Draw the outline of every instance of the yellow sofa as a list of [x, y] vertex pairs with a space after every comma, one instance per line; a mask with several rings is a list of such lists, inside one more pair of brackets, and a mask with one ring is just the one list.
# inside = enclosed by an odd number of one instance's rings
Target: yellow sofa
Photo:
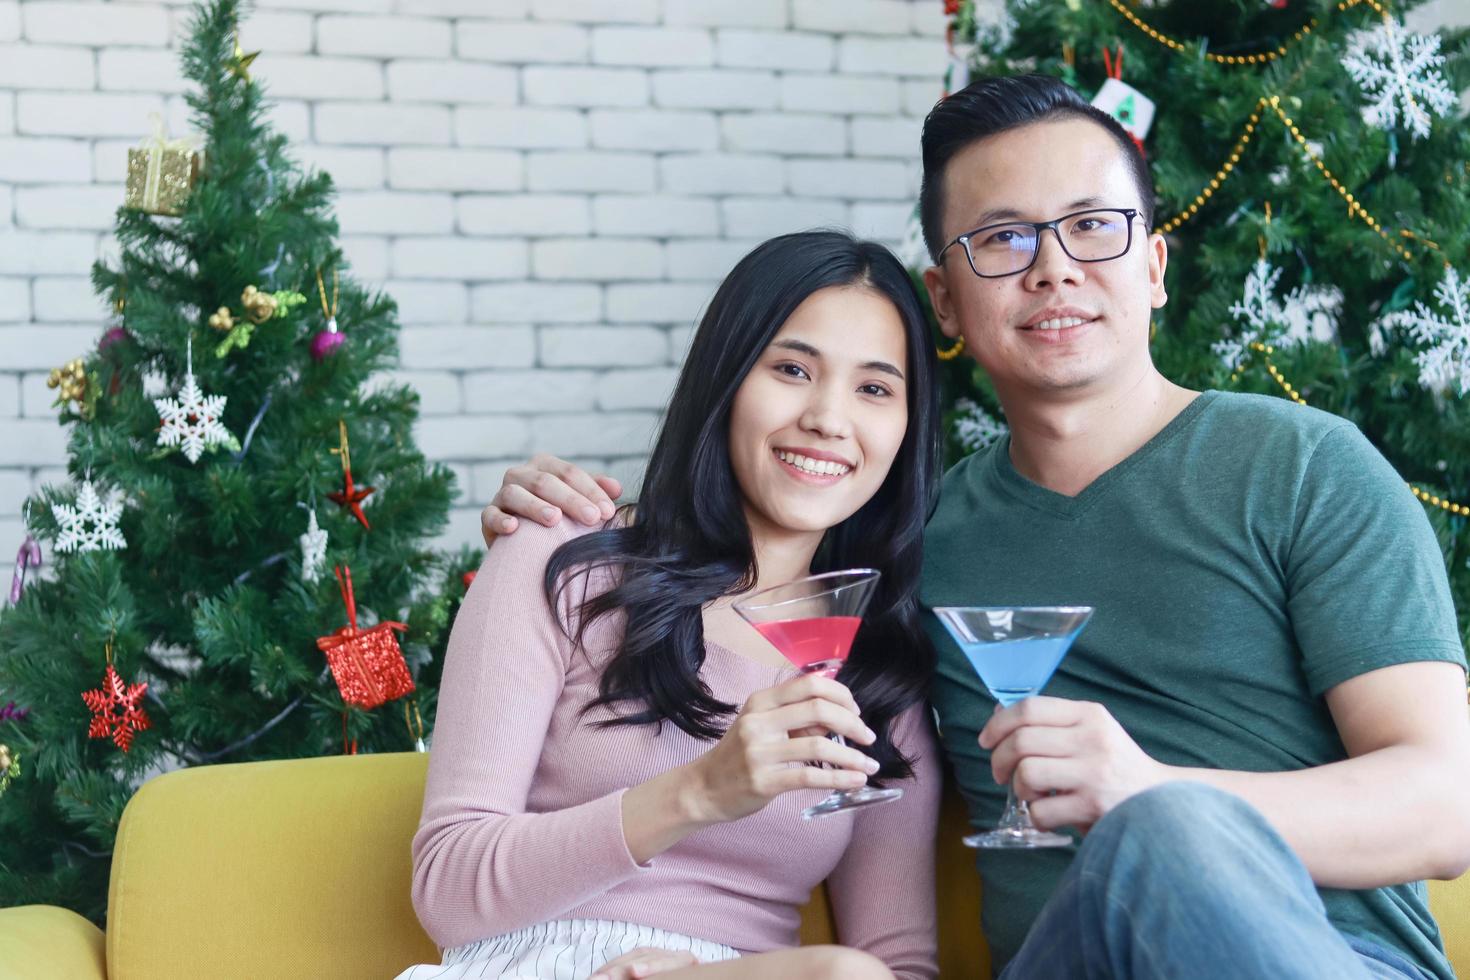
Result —
[[[147, 782], [127, 805], [115, 845], [106, 934], [73, 912], [43, 905], [0, 910], [0, 980], [158, 980], [162, 978], [390, 978], [412, 962], [438, 962], [437, 950], [416, 922], [409, 898], [410, 841], [419, 817], [427, 756], [402, 753], [211, 766], [168, 773]], [[989, 976], [988, 956], [978, 929], [979, 889], [969, 853], [958, 842], [965, 820], [958, 801], [946, 798], [938, 860], [941, 974], [945, 979]], [[1470, 882], [1470, 875], [1454, 884], [1431, 883], [1431, 897], [1458, 970], [1470, 972]], [[803, 914], [803, 942], [832, 941], [831, 919], [821, 888]]]

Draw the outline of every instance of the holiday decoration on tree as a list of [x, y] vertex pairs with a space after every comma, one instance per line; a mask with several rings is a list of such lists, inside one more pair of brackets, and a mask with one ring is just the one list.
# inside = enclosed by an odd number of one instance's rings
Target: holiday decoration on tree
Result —
[[129, 150], [124, 203], [125, 207], [153, 214], [179, 216], [203, 168], [203, 155], [192, 138], [169, 140], [165, 135], [162, 118], [154, 115], [154, 136], [145, 140], [139, 148]]
[[123, 506], [121, 494], [116, 488], [110, 491], [105, 499], [98, 494], [89, 477], [84, 480], [77, 494], [75, 506], [64, 504], [53, 504], [52, 511], [60, 530], [56, 543], [56, 550], [62, 553], [125, 549], [127, 544], [117, 524], [121, 517]]
[[216, 395], [204, 396], [192, 370], [192, 335], [188, 342], [187, 364], [184, 383], [177, 399], [159, 398], [153, 401], [162, 421], [157, 440], [159, 447], [180, 448], [191, 464], [196, 463], [204, 451], [224, 447], [238, 449], [239, 445], [221, 421], [227, 400], [226, 396]]
[[1141, 153], [1145, 151], [1145, 143], [1155, 112], [1155, 103], [1137, 90], [1121, 80], [1124, 54], [1123, 46], [1118, 46], [1115, 61], [1106, 48], [1102, 54], [1108, 77], [1091, 100], [1091, 104], [1112, 116], [1131, 134]]
[[[0, 738], [25, 770], [0, 802], [0, 906], [56, 903], [105, 924], [111, 857], [119, 816], [146, 777], [180, 767], [303, 757], [341, 752], [344, 737], [365, 753], [409, 751], [419, 736], [394, 703], [387, 711], [344, 706], [318, 640], [343, 624], [342, 598], [325, 581], [308, 582], [300, 503], [343, 488], [343, 467], [324, 450], [343, 419], [353, 419], [353, 470], [395, 490], [373, 496], [372, 531], [335, 509], [315, 514], [334, 554], [347, 558], [372, 607], [408, 628], [389, 629], [407, 666], [425, 727], [432, 726], [449, 625], [461, 596], [460, 575], [478, 562], [472, 552], [448, 555], [437, 549], [455, 492], [451, 471], [426, 461], [415, 437], [419, 396], [393, 379], [400, 333], [394, 299], [362, 285], [341, 252], [330, 175], [298, 167], [293, 146], [271, 126], [266, 84], [272, 58], [236, 50], [237, 0], [209, 0], [194, 10], [179, 38], [191, 131], [203, 137], [197, 151], [155, 144], [159, 204], [167, 197], [169, 161], [188, 163], [167, 217], [134, 207], [118, 209], [106, 259], [91, 266], [94, 291], [115, 313], [97, 326], [98, 345], [81, 357], [88, 390], [100, 393], [91, 419], [82, 419], [73, 400], [57, 415], [66, 437], [66, 480], [35, 492], [26, 526], [45, 550], [46, 576], [28, 561], [22, 601], [0, 609], [0, 701], [29, 706], [0, 716]], [[320, 364], [305, 354], [322, 321], [315, 316], [316, 270], [335, 270], [341, 312], [350, 311], [353, 338]], [[191, 346], [212, 350], [244, 322], [254, 329], [248, 345], [193, 361]], [[96, 654], [111, 640], [118, 654], [109, 677]], [[350, 672], [355, 644], [343, 641], [331, 654]], [[190, 463], [179, 455], [191, 439], [212, 455]], [[171, 446], [161, 445], [160, 399], [168, 404]], [[213, 330], [206, 321], [224, 305], [231, 331]], [[376, 620], [363, 608], [359, 623], [366, 633]]]
[[21, 599], [28, 570], [42, 565], [42, 555], [39, 544], [31, 534], [27, 533], [18, 551], [11, 585], [8, 598], [11, 605], [17, 604]]
[[13, 721], [17, 722], [24, 721], [29, 714], [29, 708], [18, 707], [14, 701], [10, 701], [0, 708], [0, 721]]
[[207, 318], [209, 327], [218, 331], [226, 332], [227, 336], [215, 349], [216, 357], [224, 357], [233, 349], [243, 349], [248, 346], [256, 326], [274, 318], [287, 316], [292, 308], [306, 301], [304, 294], [284, 289], [273, 293], [261, 292], [255, 285], [247, 285], [242, 293], [241, 300], [244, 311], [238, 318], [228, 306], [221, 306]]
[[[1418, 0], [1314, 0], [1222, 7], [1183, 0], [1006, 0], [1012, 30], [986, 30], [968, 0], [952, 4], [953, 51], [973, 51], [970, 76], [1040, 72], [1065, 79], [1113, 113], [1135, 117], [1139, 102], [1101, 97], [1121, 73], [1113, 52], [1126, 47], [1126, 82], [1154, 102], [1152, 125], [1142, 137], [1158, 202], [1147, 219], [1168, 246], [1167, 305], [1154, 312], [1149, 345], [1162, 374], [1186, 387], [1271, 394], [1346, 417], [1359, 427], [1396, 468], [1435, 524], [1463, 628], [1470, 627], [1470, 466], [1463, 433], [1470, 432], [1470, 338], [1467, 332], [1470, 250], [1470, 127], [1457, 117], [1459, 94], [1470, 88], [1470, 29], [1410, 30], [1403, 22]], [[950, 459], [994, 439], [1000, 403], [989, 380], [971, 357], [957, 356], [941, 364]], [[938, 243], [925, 242], [914, 271], [927, 266]], [[953, 347], [936, 329], [935, 344], [945, 353]]]
[[1342, 294], [1338, 290], [1309, 286], [1298, 287], [1281, 300], [1276, 299], [1275, 289], [1282, 272], [1262, 256], [1253, 267], [1246, 281], [1243, 298], [1230, 307], [1230, 314], [1240, 323], [1235, 336], [1217, 341], [1211, 348], [1233, 374], [1240, 371], [1254, 343], [1274, 342], [1286, 346], [1314, 341], [1328, 343], [1335, 341], [1336, 315], [1341, 306]]
[[1370, 100], [1363, 108], [1363, 117], [1370, 125], [1386, 129], [1396, 127], [1401, 119], [1416, 140], [1430, 134], [1433, 115], [1445, 115], [1456, 103], [1456, 97], [1439, 68], [1446, 61], [1439, 53], [1441, 38], [1405, 32], [1397, 21], [1385, 10], [1380, 24], [1371, 29], [1354, 33], [1341, 62]]
[[359, 629], [350, 568], [338, 566], [334, 568], [350, 624], [331, 634], [317, 639], [317, 645], [326, 655], [341, 696], [346, 703], [370, 709], [414, 691], [414, 685], [394, 631], [406, 631], [407, 624], [387, 620], [367, 629]]
[[13, 780], [21, 777], [20, 756], [13, 754], [8, 745], [0, 744], [0, 796], [3, 796]]
[[1437, 314], [1422, 302], [1416, 302], [1413, 310], [1391, 313], [1383, 319], [1386, 328], [1403, 332], [1411, 342], [1422, 348], [1414, 356], [1421, 386], [1428, 390], [1444, 393], [1453, 391], [1463, 398], [1470, 390], [1470, 300], [1465, 283], [1453, 267], [1447, 266], [1433, 296], [1445, 314]]
[[125, 684], [115, 669], [112, 660], [112, 645], [109, 641], [106, 650], [106, 667], [101, 688], [82, 692], [82, 700], [93, 715], [88, 731], [88, 738], [110, 738], [119, 749], [126, 753], [131, 747], [135, 734], [150, 727], [150, 721], [140, 702], [149, 687], [146, 682]]
[[47, 381], [47, 388], [59, 389], [59, 394], [52, 406], [59, 407], [73, 401], [77, 403], [77, 412], [84, 419], [90, 419], [95, 411], [96, 395], [94, 387], [89, 385], [83, 361], [79, 359], [73, 359], [60, 368], [51, 371]]
[[308, 509], [309, 517], [307, 531], [300, 536], [299, 541], [302, 554], [301, 571], [302, 580], [310, 584], [318, 581], [324, 567], [328, 537], [327, 532], [319, 527], [314, 506]]
[[370, 525], [363, 511], [361, 504], [369, 496], [375, 492], [375, 487], [369, 486], [356, 487], [351, 467], [347, 430], [344, 422], [339, 419], [339, 447], [330, 451], [340, 456], [343, 473], [344, 486], [342, 491], [327, 494], [328, 498], [350, 512], [365, 529], [370, 529]]
[[319, 362], [336, 352], [345, 340], [345, 336], [340, 332], [337, 320], [339, 297], [337, 272], [333, 269], [333, 292], [331, 302], [327, 301], [323, 279], [319, 269], [316, 274], [316, 282], [327, 327], [312, 338], [310, 352], [313, 359]]

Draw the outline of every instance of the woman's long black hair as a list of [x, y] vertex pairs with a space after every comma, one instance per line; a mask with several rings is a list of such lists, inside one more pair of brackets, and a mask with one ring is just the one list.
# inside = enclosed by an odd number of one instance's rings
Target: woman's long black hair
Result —
[[577, 646], [588, 623], [619, 611], [627, 617], [622, 642], [605, 667], [595, 705], [617, 706], [617, 717], [600, 725], [671, 723], [697, 738], [721, 738], [727, 717], [739, 708], [715, 699], [698, 675], [705, 658], [702, 607], [718, 598], [748, 591], [756, 581], [755, 554], [727, 442], [734, 395], [781, 326], [806, 298], [826, 287], [863, 287], [888, 298], [900, 315], [906, 332], [908, 427], [899, 451], [881, 487], [855, 514], [827, 531], [813, 561], [812, 572], [871, 566], [883, 574], [839, 679], [849, 687], [878, 740], [866, 750], [881, 764], [880, 777], [906, 777], [911, 768], [892, 743], [888, 727], [897, 714], [924, 697], [935, 656], [917, 618], [923, 527], [936, 499], [940, 464], [939, 397], [929, 327], [908, 272], [888, 249], [837, 230], [787, 234], [760, 245], [738, 263], [716, 292], [693, 340], [645, 474], [634, 520], [574, 539], [558, 548], [547, 564], [543, 587], [554, 610], [571, 579], [596, 567], [612, 570], [614, 587], [573, 605]]

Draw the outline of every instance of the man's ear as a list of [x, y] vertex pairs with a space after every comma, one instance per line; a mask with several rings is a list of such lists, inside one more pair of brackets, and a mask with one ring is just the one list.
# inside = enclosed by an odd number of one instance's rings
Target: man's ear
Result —
[[931, 266], [924, 271], [923, 277], [940, 330], [947, 337], [954, 339], [960, 336], [959, 323], [954, 311], [953, 301], [947, 287], [944, 268], [937, 266]]
[[1155, 309], [1162, 308], [1167, 302], [1168, 297], [1164, 282], [1168, 256], [1167, 243], [1161, 234], [1151, 234], [1148, 240], [1148, 264], [1151, 306]]

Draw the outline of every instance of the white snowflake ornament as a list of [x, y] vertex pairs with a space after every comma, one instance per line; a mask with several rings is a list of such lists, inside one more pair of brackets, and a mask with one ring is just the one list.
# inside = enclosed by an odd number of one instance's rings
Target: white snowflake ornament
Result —
[[235, 445], [236, 441], [220, 421], [227, 400], [226, 396], [203, 394], [192, 372], [192, 339], [190, 337], [186, 375], [178, 399], [158, 398], [153, 401], [161, 419], [158, 445], [171, 448], [179, 447], [190, 463], [196, 463], [204, 451]]
[[1235, 336], [1218, 341], [1212, 345], [1212, 350], [1230, 372], [1238, 371], [1249, 357], [1250, 345], [1257, 342], [1270, 342], [1285, 346], [1296, 346], [1310, 341], [1331, 342], [1336, 340], [1336, 318], [1343, 300], [1342, 292], [1334, 287], [1303, 286], [1289, 293], [1282, 301], [1276, 298], [1275, 289], [1282, 272], [1263, 258], [1256, 262], [1247, 278], [1242, 298], [1230, 307], [1230, 312], [1240, 324]]
[[1427, 346], [1417, 354], [1415, 360], [1420, 372], [1420, 387], [1440, 393], [1456, 388], [1462, 398], [1470, 389], [1470, 293], [1454, 268], [1448, 267], [1434, 294], [1445, 315], [1438, 314], [1421, 302], [1416, 302], [1412, 310], [1393, 313], [1383, 318], [1385, 328], [1405, 331], [1414, 342]]
[[110, 491], [105, 499], [100, 497], [91, 481], [87, 478], [80, 486], [75, 507], [61, 503], [53, 505], [53, 514], [60, 525], [60, 533], [56, 541], [56, 549], [61, 552], [83, 552], [101, 550], [118, 550], [127, 548], [125, 539], [117, 526], [123, 507], [122, 495], [116, 490]]
[[1402, 120], [1415, 139], [1427, 137], [1431, 131], [1432, 114], [1446, 115], [1456, 103], [1456, 97], [1440, 68], [1446, 60], [1440, 53], [1439, 35], [1422, 35], [1402, 30], [1402, 25], [1386, 14], [1382, 23], [1373, 29], [1356, 32], [1350, 38], [1342, 60], [1344, 67], [1362, 89], [1369, 102], [1363, 109], [1363, 118], [1368, 124], [1384, 129], [1393, 129]]
[[960, 413], [953, 422], [954, 434], [966, 452], [974, 452], [990, 446], [1009, 431], [1006, 425], [993, 417], [982, 407], [970, 399], [956, 399], [955, 406]]
[[320, 579], [324, 566], [328, 536], [327, 532], [319, 527], [314, 509], [310, 509], [308, 527], [305, 533], [298, 538], [302, 552], [302, 562], [301, 573], [303, 581], [313, 584]]

